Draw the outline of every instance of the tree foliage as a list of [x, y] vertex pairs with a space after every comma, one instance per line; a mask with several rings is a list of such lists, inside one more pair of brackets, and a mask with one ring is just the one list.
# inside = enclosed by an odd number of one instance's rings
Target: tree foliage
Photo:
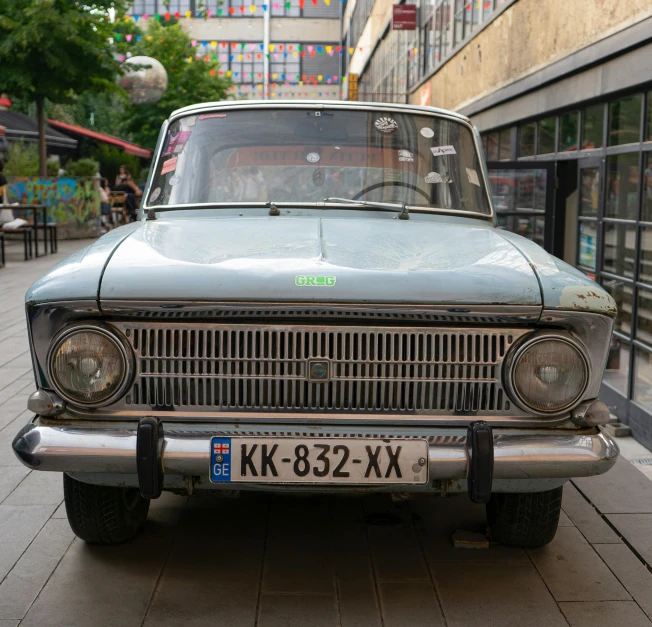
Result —
[[119, 69], [108, 40], [112, 31], [108, 17], [110, 8], [125, 11], [125, 0], [89, 0], [88, 4], [72, 0], [0, 0], [0, 64], [3, 90], [11, 95], [36, 102], [39, 114], [41, 175], [45, 172], [44, 103], [46, 99], [53, 103], [73, 102], [75, 94], [91, 91], [115, 90], [115, 76]]
[[219, 63], [212, 59], [208, 61], [194, 59], [194, 51], [190, 38], [183, 30], [180, 24], [174, 24], [163, 26], [155, 20], [149, 20], [146, 34], [134, 45], [129, 49], [134, 56], [139, 55], [149, 56], [160, 61], [168, 73], [168, 87], [164, 95], [157, 103], [145, 105], [127, 104], [125, 112], [125, 127], [134, 141], [148, 147], [153, 147], [163, 122], [174, 110], [195, 103], [221, 100], [227, 98], [227, 91], [231, 84], [229, 80], [219, 76]]

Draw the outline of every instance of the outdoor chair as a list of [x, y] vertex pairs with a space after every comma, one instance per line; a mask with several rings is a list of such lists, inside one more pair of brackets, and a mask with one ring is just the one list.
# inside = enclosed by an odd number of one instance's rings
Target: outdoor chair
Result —
[[0, 228], [0, 232], [3, 236], [3, 250], [4, 248], [4, 236], [15, 235], [22, 235], [24, 248], [24, 259], [27, 260], [33, 258], [33, 225], [30, 224], [14, 229], [3, 226]]
[[119, 223], [126, 224], [128, 220], [126, 205], [127, 194], [124, 192], [110, 192], [111, 220], [112, 225], [121, 224]]

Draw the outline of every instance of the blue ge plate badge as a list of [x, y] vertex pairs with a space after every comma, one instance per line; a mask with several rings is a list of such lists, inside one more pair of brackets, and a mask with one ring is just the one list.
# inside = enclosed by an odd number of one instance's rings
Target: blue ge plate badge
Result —
[[210, 480], [213, 482], [231, 482], [231, 438], [226, 437], [213, 437], [211, 441], [211, 461]]

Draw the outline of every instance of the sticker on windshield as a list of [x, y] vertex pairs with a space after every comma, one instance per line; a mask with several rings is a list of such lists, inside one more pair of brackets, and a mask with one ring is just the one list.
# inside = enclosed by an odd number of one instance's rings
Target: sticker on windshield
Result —
[[171, 185], [173, 186], [178, 184], [181, 180], [181, 176], [177, 174], [176, 174], [172, 176], [169, 181], [169, 185]]
[[424, 179], [426, 183], [434, 184], [438, 183], [442, 183], [445, 181], [439, 173], [433, 171], [426, 175], [425, 179]]
[[311, 163], [316, 163], [320, 161], [320, 155], [315, 152], [311, 152], [306, 155], [306, 157], [307, 161]]
[[149, 202], [153, 203], [154, 202], [159, 198], [161, 192], [161, 188], [157, 186], [151, 193], [149, 197]]
[[414, 154], [409, 151], [404, 149], [400, 149], [398, 152], [398, 156], [399, 162], [413, 162], [414, 160]]
[[434, 136], [434, 132], [431, 128], [427, 127], [423, 127], [420, 131], [421, 135], [427, 138], [431, 138]]
[[177, 164], [178, 158], [176, 157], [172, 157], [163, 163], [161, 174], [164, 175], [175, 170]]
[[375, 121], [375, 125], [376, 129], [382, 133], [387, 134], [393, 133], [397, 130], [398, 126], [397, 122], [393, 118], [387, 117], [382, 117]]
[[199, 115], [199, 120], [203, 120], [217, 118], [226, 118], [228, 114], [224, 113], [212, 113], [210, 114], [203, 114]]
[[295, 278], [295, 285], [300, 286], [331, 287], [335, 285], [336, 281], [336, 277], [332, 275], [297, 275]]
[[479, 186], [481, 185], [477, 171], [473, 169], [466, 168], [466, 171], [469, 182], [472, 184]]
[[186, 126], [191, 127], [193, 127], [196, 123], [196, 116], [191, 116], [187, 118], [186, 119]]
[[454, 146], [448, 145], [447, 146], [431, 147], [431, 151], [434, 157], [438, 157], [436, 156], [451, 155], [449, 154], [455, 155], [456, 153]]
[[168, 139], [168, 143], [163, 154], [164, 158], [174, 154], [177, 155], [181, 153], [192, 133], [192, 131], [182, 131], [175, 133], [171, 133]]

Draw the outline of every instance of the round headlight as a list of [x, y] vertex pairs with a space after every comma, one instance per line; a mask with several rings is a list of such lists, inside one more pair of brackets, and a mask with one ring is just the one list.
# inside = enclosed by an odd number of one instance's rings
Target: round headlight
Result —
[[57, 342], [52, 351], [49, 362], [51, 379], [54, 387], [65, 398], [75, 403], [91, 406], [105, 403], [121, 392], [126, 379], [128, 368], [126, 351], [117, 340], [104, 330], [83, 328], [66, 334]]
[[586, 388], [589, 374], [587, 361], [579, 349], [571, 342], [562, 338], [548, 338], [543, 337], [534, 340], [524, 345], [515, 356], [511, 373], [511, 382], [514, 393], [523, 406], [537, 413], [556, 414], [570, 408], [580, 399]]

